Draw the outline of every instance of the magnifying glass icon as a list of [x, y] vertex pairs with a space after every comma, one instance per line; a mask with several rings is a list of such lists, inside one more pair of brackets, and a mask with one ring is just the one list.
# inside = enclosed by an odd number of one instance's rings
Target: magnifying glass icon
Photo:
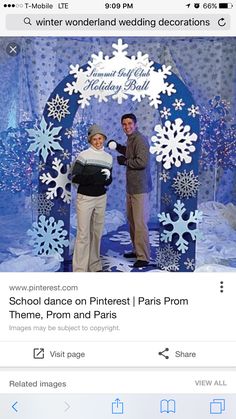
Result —
[[24, 23], [28, 25], [32, 25], [31, 20], [29, 17], [25, 17], [24, 19]]

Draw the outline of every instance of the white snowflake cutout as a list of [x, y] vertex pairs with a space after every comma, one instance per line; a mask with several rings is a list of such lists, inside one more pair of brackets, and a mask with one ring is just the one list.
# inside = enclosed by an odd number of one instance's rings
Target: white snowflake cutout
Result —
[[44, 183], [49, 184], [54, 181], [55, 185], [51, 187], [49, 187], [46, 193], [47, 199], [53, 199], [59, 195], [59, 190], [62, 190], [60, 197], [62, 198], [63, 202], [69, 204], [71, 200], [71, 192], [67, 189], [70, 187], [71, 183], [70, 177], [71, 171], [70, 166], [69, 164], [65, 165], [66, 169], [65, 173], [62, 172], [63, 164], [60, 159], [54, 158], [53, 162], [52, 163], [52, 168], [57, 172], [57, 176], [53, 177], [50, 173], [44, 174], [40, 176], [40, 180]]
[[52, 208], [54, 205], [54, 203], [47, 199], [46, 194], [36, 194], [38, 195], [33, 195], [32, 198], [33, 207], [37, 210], [38, 215], [45, 215], [49, 216]]
[[156, 135], [151, 138], [153, 144], [155, 144], [150, 147], [150, 151], [152, 154], [156, 154], [156, 159], [158, 162], [162, 162], [165, 169], [169, 169], [173, 164], [177, 167], [181, 166], [182, 162], [189, 163], [193, 160], [189, 153], [195, 152], [195, 146], [192, 144], [197, 141], [197, 134], [194, 133], [190, 134], [191, 127], [188, 125], [183, 125], [183, 120], [179, 118], [172, 122], [168, 120], [165, 122], [164, 126], [158, 125], [155, 126]]
[[188, 115], [193, 117], [194, 119], [199, 113], [200, 115], [199, 108], [199, 107], [194, 105], [190, 105], [192, 106], [188, 108]]
[[175, 189], [175, 193], [179, 195], [182, 198], [187, 198], [195, 197], [197, 194], [199, 187], [199, 183], [198, 176], [195, 176], [193, 171], [192, 169], [189, 173], [185, 170], [182, 172], [177, 172], [177, 176], [173, 179], [174, 183], [173, 181], [172, 187]]
[[60, 97], [57, 93], [56, 97], [47, 102], [48, 108], [48, 117], [52, 116], [54, 118], [52, 119], [57, 119], [59, 122], [68, 115], [70, 114], [69, 110], [69, 104], [68, 106], [69, 99], [64, 99], [64, 97]]
[[114, 268], [119, 272], [130, 272], [133, 268], [133, 262], [124, 259], [123, 255], [115, 252], [111, 250], [109, 250], [106, 255], [101, 257], [102, 261], [103, 269], [104, 270], [108, 272], [112, 272]]
[[35, 129], [26, 129], [29, 136], [29, 142], [31, 142], [30, 147], [29, 145], [28, 151], [34, 151], [37, 155], [41, 155], [44, 162], [45, 162], [49, 154], [57, 150], [63, 150], [62, 146], [58, 143], [61, 141], [61, 137], [59, 136], [60, 130], [61, 132], [62, 127], [54, 127], [50, 121], [49, 127], [43, 117], [39, 125], [35, 125]]
[[170, 176], [168, 172], [164, 170], [160, 173], [159, 180], [160, 180], [164, 182], [165, 184], [170, 178]]
[[[65, 238], [68, 236], [68, 232], [63, 229], [65, 223], [61, 220], [56, 221], [52, 216], [48, 220], [43, 214], [39, 218], [38, 222], [34, 222], [32, 226], [33, 229], [27, 231], [27, 235], [31, 236], [30, 244], [33, 245], [34, 249], [33, 253], [36, 255], [45, 256], [51, 256], [60, 255], [64, 252], [64, 247], [69, 247], [69, 240]], [[61, 256], [59, 260], [62, 260]]]
[[190, 259], [188, 257], [184, 263], [184, 266], [185, 264], [187, 270], [189, 270], [194, 271], [195, 267], [195, 263], [194, 259]]
[[163, 107], [160, 111], [161, 118], [165, 118], [167, 120], [169, 116], [171, 116], [170, 108]]
[[[176, 245], [179, 251], [185, 253], [188, 248], [188, 241], [183, 237], [185, 233], [189, 233], [193, 241], [201, 237], [198, 227], [198, 223], [202, 220], [202, 212], [197, 210], [193, 212], [191, 211], [187, 219], [185, 215], [183, 219], [183, 215], [186, 211], [184, 204], [178, 199], [174, 206], [173, 211], [177, 214], [178, 218], [176, 221], [172, 220], [169, 213], [162, 213], [158, 215], [160, 222], [164, 225], [172, 225], [172, 231], [164, 230], [162, 234], [160, 239], [166, 243], [172, 241], [174, 233], [178, 235], [178, 239]], [[192, 229], [188, 228], [190, 223], [196, 224], [196, 228]]]
[[176, 92], [174, 85], [167, 82], [166, 79], [171, 73], [171, 67], [163, 65], [158, 71], [155, 71], [153, 64], [148, 55], [138, 51], [137, 56], [128, 57], [127, 52], [128, 44], [123, 43], [122, 39], [119, 39], [117, 43], [112, 45], [114, 50], [112, 57], [104, 56], [103, 52], [99, 50], [98, 54], [92, 54], [91, 59], [86, 70], [80, 69], [79, 64], [70, 66], [70, 72], [76, 80], [66, 84], [64, 91], [70, 95], [75, 94], [79, 94], [78, 103], [82, 108], [89, 106], [91, 98], [95, 97], [99, 103], [108, 101], [110, 96], [120, 104], [131, 96], [132, 101], [141, 101], [144, 97], [148, 97], [150, 105], [157, 109], [162, 102], [160, 95], [162, 93], [169, 96]]
[[163, 270], [168, 271], [179, 271], [179, 263], [181, 256], [181, 254], [177, 251], [169, 244], [168, 244], [163, 247], [159, 248], [157, 251], [157, 257], [156, 259], [157, 263], [157, 267], [158, 267]]
[[184, 103], [182, 98], [178, 99], [176, 98], [174, 102], [173, 104], [172, 102], [172, 105], [176, 111], [178, 110], [182, 110], [185, 105], [185, 103]]

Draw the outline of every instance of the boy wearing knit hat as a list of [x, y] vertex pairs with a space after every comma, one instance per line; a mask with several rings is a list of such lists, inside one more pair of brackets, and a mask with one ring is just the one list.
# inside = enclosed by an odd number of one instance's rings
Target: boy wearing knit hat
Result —
[[73, 257], [73, 272], [93, 272], [102, 271], [102, 266], [100, 258], [100, 246], [104, 222], [106, 203], [106, 195], [107, 187], [112, 183], [112, 156], [104, 151], [104, 143], [107, 137], [99, 125], [93, 124], [88, 131], [88, 140], [90, 147], [79, 154], [73, 167], [72, 174], [72, 182], [78, 183], [77, 206], [77, 234]]

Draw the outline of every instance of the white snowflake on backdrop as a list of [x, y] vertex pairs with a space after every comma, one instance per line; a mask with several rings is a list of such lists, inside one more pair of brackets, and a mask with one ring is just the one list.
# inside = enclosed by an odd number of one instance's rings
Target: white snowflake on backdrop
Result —
[[48, 200], [46, 194], [44, 194], [40, 193], [40, 194], [32, 196], [33, 206], [37, 211], [39, 215], [48, 215], [49, 217], [52, 208], [54, 205], [54, 203], [50, 200]]
[[77, 130], [73, 128], [67, 128], [65, 131], [65, 135], [69, 140], [69, 138], [73, 138], [76, 137], [77, 133]]
[[189, 173], [185, 170], [182, 172], [177, 172], [177, 176], [173, 179], [174, 183], [173, 181], [172, 187], [175, 189], [175, 193], [179, 195], [182, 198], [186, 198], [195, 197], [197, 193], [199, 187], [199, 183], [198, 176], [195, 176], [193, 171], [192, 169]]
[[172, 198], [170, 194], [164, 193], [163, 195], [162, 193], [161, 200], [161, 201], [164, 205], [169, 206], [170, 206], [170, 205], [172, 202]]
[[178, 110], [182, 110], [185, 105], [185, 103], [184, 103], [182, 98], [178, 99], [175, 99], [174, 103], [172, 105], [176, 111]]
[[185, 264], [187, 270], [189, 270], [194, 271], [195, 267], [195, 263], [194, 259], [190, 259], [188, 257], [184, 263], [184, 266]]
[[104, 271], [111, 272], [115, 269], [120, 272], [130, 272], [133, 268], [133, 262], [131, 262], [125, 259], [122, 254], [117, 253], [111, 250], [109, 250], [105, 256], [101, 256], [103, 268]]
[[[160, 240], [166, 243], [172, 241], [174, 233], [178, 235], [178, 239], [176, 245], [179, 251], [185, 253], [188, 248], [188, 241], [182, 236], [186, 233], [189, 233], [192, 239], [195, 240], [200, 237], [200, 233], [198, 229], [198, 224], [202, 219], [202, 212], [197, 210], [191, 211], [187, 219], [186, 214], [183, 219], [183, 214], [187, 211], [184, 205], [179, 199], [174, 205], [173, 212], [179, 217], [174, 222], [171, 218], [169, 213], [162, 213], [158, 215], [159, 220], [164, 226], [169, 225], [173, 227], [172, 231], [164, 230], [161, 234]], [[196, 224], [196, 228], [192, 229], [188, 228], [190, 223]]]
[[199, 113], [200, 115], [199, 108], [199, 107], [194, 105], [190, 105], [192, 106], [188, 108], [188, 115], [193, 117], [194, 119]]
[[30, 243], [34, 248], [33, 252], [35, 255], [48, 256], [52, 256], [57, 254], [62, 255], [64, 248], [69, 246], [69, 240], [65, 238], [68, 236], [68, 232], [63, 229], [65, 223], [61, 220], [56, 221], [52, 216], [48, 220], [43, 214], [39, 218], [38, 222], [34, 222], [32, 226], [33, 229], [27, 231], [27, 235], [31, 237]]
[[91, 97], [97, 98], [99, 102], [108, 102], [109, 95], [120, 104], [130, 96], [132, 96], [132, 100], [140, 102], [145, 97], [149, 97], [150, 105], [157, 109], [162, 102], [160, 95], [165, 93], [169, 96], [176, 92], [173, 83], [169, 84], [166, 80], [171, 73], [171, 66], [166, 67], [164, 64], [161, 69], [155, 70], [153, 66], [153, 61], [150, 61], [148, 54], [143, 54], [139, 51], [136, 56], [128, 57], [127, 52], [128, 44], [124, 44], [121, 38], [117, 43], [112, 45], [113, 49], [113, 57], [104, 56], [102, 50], [97, 54], [92, 54], [91, 59], [86, 70], [81, 69], [78, 64], [70, 66], [70, 72], [76, 80], [71, 83], [67, 83], [64, 91], [70, 95], [75, 94], [79, 94], [78, 103], [83, 108], [89, 105]]
[[[67, 189], [70, 187], [71, 183], [70, 177], [71, 171], [70, 166], [69, 164], [65, 165], [64, 166], [60, 159], [54, 158], [53, 162], [52, 163], [52, 168], [57, 172], [57, 176], [53, 177], [49, 172], [45, 174], [45, 173], [40, 176], [40, 180], [47, 185], [53, 182], [56, 184], [53, 186], [49, 187], [46, 193], [47, 199], [53, 199], [59, 195], [59, 190], [61, 189], [62, 191], [60, 196], [65, 203], [69, 204], [71, 200], [71, 192]], [[62, 168], [66, 167], [66, 169], [65, 173], [62, 172]]]
[[65, 216], [69, 213], [68, 212], [69, 207], [65, 207], [61, 206], [62, 207], [59, 207], [58, 212], [61, 216]]
[[163, 107], [160, 111], [161, 118], [165, 118], [167, 120], [169, 116], [171, 116], [170, 108]]
[[168, 172], [164, 170], [160, 173], [159, 180], [160, 180], [164, 182], [165, 184], [170, 178], [170, 176]]
[[158, 162], [162, 162], [165, 169], [169, 169], [173, 164], [177, 167], [181, 166], [182, 162], [189, 163], [193, 160], [189, 153], [195, 152], [195, 146], [192, 144], [197, 141], [198, 136], [194, 133], [190, 134], [191, 127], [188, 125], [183, 125], [183, 121], [180, 117], [174, 121], [166, 121], [164, 126], [158, 125], [155, 126], [156, 135], [151, 137], [152, 143], [155, 145], [150, 146], [150, 151], [152, 154], [156, 154], [156, 159]]
[[156, 257], [157, 267], [158, 267], [163, 270], [168, 271], [179, 271], [179, 263], [181, 255], [178, 251], [177, 251], [169, 244], [168, 244], [163, 247], [158, 249], [157, 252], [157, 259]]
[[71, 155], [71, 153], [66, 149], [65, 148], [62, 152], [61, 154], [60, 152], [60, 158], [61, 156], [62, 160], [69, 160]]
[[49, 154], [54, 152], [56, 150], [64, 150], [59, 143], [61, 141], [61, 137], [59, 136], [60, 130], [61, 132], [62, 127], [54, 127], [52, 123], [47, 124], [43, 116], [39, 125], [35, 125], [35, 129], [26, 129], [27, 133], [28, 133], [29, 137], [28, 141], [32, 143], [30, 145], [27, 151], [33, 151], [37, 155], [41, 154], [43, 161], [45, 162]]
[[45, 170], [46, 164], [44, 162], [40, 161], [39, 162], [37, 165], [37, 169], [39, 172]]
[[64, 99], [64, 97], [60, 97], [57, 93], [56, 97], [47, 102], [48, 108], [48, 117], [53, 117], [53, 119], [57, 119], [59, 122], [68, 115], [70, 114], [69, 110], [69, 104], [68, 106], [69, 99]]

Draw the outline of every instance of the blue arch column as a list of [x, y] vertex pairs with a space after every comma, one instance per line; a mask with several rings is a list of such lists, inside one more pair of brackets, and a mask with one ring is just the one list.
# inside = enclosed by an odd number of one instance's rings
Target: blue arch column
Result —
[[[199, 141], [194, 141], [194, 151], [189, 154], [191, 158], [191, 162], [182, 161], [178, 168], [174, 163], [166, 168], [166, 162], [160, 160], [161, 168], [161, 213], [156, 215], [159, 220], [160, 238], [160, 246], [157, 256], [158, 267], [163, 270], [174, 271], [193, 271], [195, 266], [196, 241], [195, 230], [197, 231], [197, 222], [194, 222], [194, 214], [196, 219], [198, 214], [197, 207], [197, 186], [190, 196], [184, 196], [180, 186], [186, 177], [190, 180], [194, 178], [197, 185], [198, 164], [200, 147]], [[61, 81], [51, 94], [44, 109], [43, 116], [47, 124], [60, 129], [60, 149], [56, 149], [47, 156], [44, 173], [55, 178], [58, 174], [55, 168], [55, 159], [60, 160], [62, 176], [68, 171], [68, 166], [71, 162], [72, 146], [72, 139], [66, 135], [68, 129], [72, 127], [74, 118], [79, 107], [77, 101], [79, 95], [70, 95], [64, 90], [67, 83], [73, 84], [74, 76], [70, 74]], [[190, 112], [192, 108], [197, 109], [191, 93], [187, 87], [174, 73], [165, 78], [169, 84], [174, 82], [176, 93], [169, 95], [163, 92], [160, 96], [162, 102], [158, 110], [162, 118], [162, 127], [168, 133], [177, 131], [177, 126], [181, 118], [183, 130], [188, 126], [189, 132], [199, 136], [199, 113]], [[67, 238], [69, 238], [70, 224], [70, 202], [66, 202], [63, 198], [63, 189], [58, 188], [53, 199], [53, 206], [50, 214], [56, 221], [61, 220], [64, 224], [64, 228], [67, 232]], [[39, 186], [38, 190], [40, 194], [48, 193], [51, 184], [42, 181], [44, 175], [40, 174]], [[70, 258], [68, 245], [63, 248], [62, 258], [67, 262]], [[61, 119], [56, 116], [56, 111], [64, 104], [64, 115]], [[159, 64], [154, 62], [153, 66], [156, 72], [163, 67]], [[173, 265], [169, 262], [164, 261], [173, 257], [175, 261]], [[156, 128], [160, 131], [160, 126], [153, 129], [153, 135], [157, 135]], [[176, 225], [177, 232], [169, 234]], [[177, 213], [182, 207], [182, 217]], [[69, 181], [65, 188], [70, 191]], [[85, 64], [81, 70], [87, 69]], [[178, 243], [185, 241], [185, 245]], [[193, 221], [186, 224], [191, 218]], [[60, 105], [60, 99], [64, 101]]]
[[[75, 80], [72, 75], [68, 75], [58, 84], [48, 99], [43, 112], [43, 117], [48, 125], [51, 123], [55, 127], [61, 127], [60, 134], [59, 132], [61, 138], [60, 145], [68, 157], [62, 158], [63, 150], [57, 150], [53, 151], [53, 154], [48, 155], [44, 172], [49, 173], [54, 177], [55, 177], [57, 173], [53, 168], [53, 162], [57, 157], [63, 164], [61, 171], [66, 174], [67, 169], [67, 165], [71, 165], [72, 145], [72, 141], [71, 137], [67, 135], [67, 130], [71, 128], [76, 114], [79, 107], [76, 95], [69, 96], [64, 90], [67, 83], [71, 83]], [[62, 195], [62, 189], [58, 189], [57, 195], [53, 200], [54, 205], [51, 210], [50, 215], [56, 220], [62, 220], [64, 224], [63, 228], [68, 232], [67, 236], [69, 239], [70, 229], [70, 203], [65, 202], [61, 197]], [[64, 102], [68, 101], [66, 108], [68, 113], [60, 121], [52, 116], [50, 116], [49, 105], [58, 96], [64, 100]], [[39, 180], [38, 192], [41, 194], [46, 194], [48, 190], [48, 185]], [[62, 256], [65, 262], [70, 261], [71, 257], [69, 254], [69, 246], [64, 247]], [[71, 192], [71, 184], [69, 184], [65, 187]], [[83, 68], [81, 69], [86, 69], [86, 64]]]
[[[177, 134], [177, 128], [180, 120], [182, 120], [181, 127], [194, 141], [188, 146], [194, 148], [194, 151], [189, 152], [190, 162], [181, 161], [178, 168], [173, 162], [167, 170], [163, 161], [160, 162], [161, 166], [160, 179], [161, 177], [161, 196], [159, 220], [160, 242], [160, 248], [158, 251], [157, 263], [159, 268], [170, 271], [192, 271], [195, 269], [196, 249], [196, 236], [200, 237], [198, 227], [198, 223], [201, 219], [201, 214], [197, 209], [197, 197], [199, 184], [198, 177], [198, 170], [200, 151], [199, 131], [200, 131], [199, 113], [198, 108], [189, 89], [178, 76], [172, 73], [167, 79], [169, 84], [174, 83], [176, 93], [169, 96], [162, 94], [161, 97], [162, 103], [159, 109], [162, 120], [162, 125], [172, 128], [172, 132]], [[167, 217], [176, 222], [176, 230], [183, 233], [180, 238], [186, 243], [184, 245], [179, 242], [180, 234], [174, 233], [170, 241], [165, 241], [167, 235], [165, 232], [173, 230], [173, 225], [168, 224]], [[183, 213], [180, 218], [177, 213], [178, 208], [182, 208]], [[162, 67], [155, 62], [154, 67], [156, 71]], [[183, 223], [192, 219], [198, 222]], [[165, 118], [163, 115], [163, 109], [167, 114]], [[185, 127], [189, 127], [189, 132]]]

